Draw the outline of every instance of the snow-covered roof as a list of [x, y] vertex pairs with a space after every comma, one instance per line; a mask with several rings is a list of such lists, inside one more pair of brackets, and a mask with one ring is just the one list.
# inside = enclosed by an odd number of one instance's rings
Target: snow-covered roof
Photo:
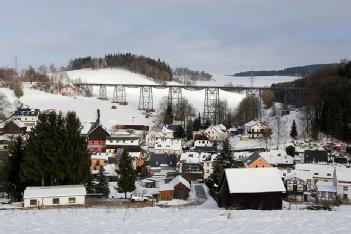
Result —
[[222, 124], [218, 124], [218, 126], [222, 131], [226, 131], [228, 129]]
[[181, 161], [188, 163], [198, 163], [202, 161], [200, 158], [200, 154], [197, 152], [186, 152], [182, 153], [182, 154], [180, 158], [180, 162]]
[[251, 127], [255, 125], [260, 124], [267, 126], [266, 124], [260, 121], [254, 120], [251, 121], [243, 125], [246, 127]]
[[90, 132], [89, 131], [91, 128], [92, 123], [90, 122], [82, 122], [81, 124], [82, 126], [81, 133], [82, 135], [86, 135]]
[[108, 164], [103, 167], [105, 171], [105, 175], [108, 176], [112, 177], [117, 176], [116, 169], [116, 165], [114, 164]]
[[284, 192], [286, 191], [283, 183], [281, 177], [277, 168], [230, 168], [225, 170], [225, 175], [227, 179], [230, 194], [231, 193], [250, 193], [273, 192]]
[[11, 138], [5, 135], [0, 135], [0, 141], [10, 141], [11, 139]]
[[140, 154], [140, 152], [130, 152], [128, 153], [131, 158], [139, 158]]
[[27, 126], [19, 120], [14, 120], [12, 121], [17, 127], [21, 128], [25, 128]]
[[191, 190], [191, 187], [188, 181], [181, 176], [179, 174], [178, 176], [174, 178], [174, 179], [169, 182], [169, 185], [170, 183], [173, 187], [175, 186], [179, 183], [181, 183], [187, 187], [187, 188]]
[[305, 171], [309, 171], [313, 172], [313, 177], [317, 177], [328, 178], [330, 179], [333, 178], [334, 167], [329, 165], [321, 164], [309, 164], [305, 163], [307, 164], [296, 164], [295, 167], [296, 170]]
[[294, 163], [294, 158], [279, 151], [272, 151], [268, 152], [262, 152], [261, 151], [260, 156], [270, 164], [273, 165], [293, 165]]
[[163, 140], [157, 140], [155, 143], [155, 145], [154, 149], [157, 150], [182, 150], [181, 141], [180, 139], [165, 139]]
[[24, 192], [24, 199], [33, 198], [48, 197], [52, 197], [73, 196], [85, 196], [86, 194], [86, 189], [84, 185], [64, 185], [60, 186], [53, 186], [33, 187], [27, 187]]
[[336, 189], [332, 182], [318, 181], [316, 184], [317, 190], [319, 191], [332, 192], [336, 192]]
[[350, 182], [351, 180], [351, 168], [347, 168], [337, 167], [335, 169], [336, 179], [337, 181], [341, 181]]
[[236, 132], [237, 130], [237, 128], [233, 127], [231, 128], [230, 129], [229, 127], [228, 132]]
[[214, 129], [220, 134], [224, 134], [224, 132], [219, 125], [212, 125], [213, 129]]
[[174, 186], [172, 184], [168, 183], [166, 184], [161, 184], [159, 190], [160, 191], [165, 191], [174, 190]]
[[108, 160], [108, 157], [111, 155], [108, 153], [95, 153], [90, 156], [92, 160], [93, 159], [97, 159]]
[[290, 180], [288, 179], [296, 178], [300, 179], [304, 181], [311, 180], [313, 179], [313, 173], [310, 171], [294, 171], [294, 173], [290, 174], [285, 177], [285, 180]]

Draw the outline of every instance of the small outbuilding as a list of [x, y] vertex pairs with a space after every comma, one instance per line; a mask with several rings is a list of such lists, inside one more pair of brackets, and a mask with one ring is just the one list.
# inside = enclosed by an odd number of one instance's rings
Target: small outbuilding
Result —
[[282, 209], [282, 199], [283, 195], [286, 191], [279, 172], [277, 168], [229, 168], [224, 171], [219, 184], [218, 197], [217, 201], [219, 206], [228, 209], [244, 209], [267, 210]]
[[41, 207], [54, 206], [66, 206], [83, 205], [85, 204], [86, 190], [85, 186], [81, 185], [64, 185], [62, 186], [54, 186], [32, 187], [27, 187], [24, 192], [24, 207], [27, 208]]
[[188, 181], [181, 176], [177, 175], [179, 176], [176, 177], [168, 183], [167, 184], [163, 184], [161, 185], [159, 190], [160, 192], [159, 197], [160, 195], [160, 200], [172, 200], [173, 198], [186, 200], [189, 196], [189, 192], [191, 191], [191, 187]]

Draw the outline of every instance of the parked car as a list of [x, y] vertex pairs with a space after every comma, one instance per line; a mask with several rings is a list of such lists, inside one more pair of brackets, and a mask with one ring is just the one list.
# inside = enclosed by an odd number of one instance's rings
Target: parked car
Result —
[[139, 193], [135, 193], [131, 195], [131, 202], [146, 201], [152, 201], [153, 196], [150, 194], [145, 194], [143, 195]]

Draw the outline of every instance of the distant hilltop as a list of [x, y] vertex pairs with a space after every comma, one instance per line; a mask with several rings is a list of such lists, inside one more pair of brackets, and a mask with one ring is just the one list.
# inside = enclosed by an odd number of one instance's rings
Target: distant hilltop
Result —
[[292, 76], [303, 77], [309, 75], [318, 70], [319, 70], [324, 67], [329, 66], [334, 64], [312, 64], [314, 65], [310, 65], [291, 67], [279, 70], [272, 70], [252, 71], [248, 71], [236, 73], [231, 76]]

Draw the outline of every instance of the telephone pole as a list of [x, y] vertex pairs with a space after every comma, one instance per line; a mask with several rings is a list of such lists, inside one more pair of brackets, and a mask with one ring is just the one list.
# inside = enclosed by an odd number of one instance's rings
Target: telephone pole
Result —
[[15, 55], [14, 60], [14, 64], [16, 73], [18, 73], [18, 57], [19, 56]]

